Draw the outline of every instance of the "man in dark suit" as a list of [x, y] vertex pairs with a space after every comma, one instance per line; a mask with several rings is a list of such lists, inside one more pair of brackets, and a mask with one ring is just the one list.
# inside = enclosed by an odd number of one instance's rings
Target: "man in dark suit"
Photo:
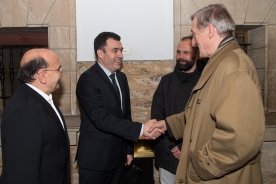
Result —
[[[137, 122], [132, 122], [131, 118], [130, 99], [128, 82], [125, 74], [119, 71], [122, 66], [122, 52], [123, 48], [120, 40], [120, 36], [111, 32], [102, 32], [94, 39], [94, 49], [97, 60], [95, 64], [81, 75], [78, 81], [76, 93], [79, 101], [81, 114], [81, 120], [80, 133], [77, 156], [79, 168], [79, 178], [80, 184], [119, 184], [123, 183], [125, 165], [129, 165], [133, 159], [133, 141], [137, 141], [140, 135], [153, 139], [161, 134], [158, 129], [150, 134], [146, 131], [155, 120], [151, 120], [144, 124]], [[113, 79], [112, 74], [115, 75]]]
[[3, 112], [1, 127], [2, 154], [3, 168], [0, 183], [3, 184], [70, 184], [70, 159], [69, 140], [65, 122], [61, 112], [57, 106], [52, 102], [52, 94], [59, 86], [59, 80], [62, 75], [62, 70], [57, 55], [53, 52], [47, 49], [33, 49], [26, 52], [23, 57], [20, 64], [20, 68], [18, 72], [18, 77], [23, 83], [13, 95]]

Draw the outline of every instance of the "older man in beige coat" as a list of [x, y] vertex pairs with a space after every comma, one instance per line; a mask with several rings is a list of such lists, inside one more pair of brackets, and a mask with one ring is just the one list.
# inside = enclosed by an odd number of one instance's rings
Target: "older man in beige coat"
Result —
[[262, 176], [260, 166], [260, 150], [264, 139], [265, 125], [264, 112], [257, 73], [253, 63], [240, 47], [234, 37], [235, 24], [227, 10], [222, 4], [213, 4], [199, 10], [191, 16], [192, 21], [193, 45], [199, 47], [201, 57], [208, 57], [210, 58], [197, 84], [194, 88], [190, 98], [183, 112], [179, 114], [169, 117], [164, 121], [157, 122], [149, 131], [156, 127], [167, 129], [171, 135], [178, 139], [183, 138], [182, 150], [176, 176], [177, 183], [187, 183], [192, 184], [196, 183], [213, 184], [258, 184], [262, 183]]

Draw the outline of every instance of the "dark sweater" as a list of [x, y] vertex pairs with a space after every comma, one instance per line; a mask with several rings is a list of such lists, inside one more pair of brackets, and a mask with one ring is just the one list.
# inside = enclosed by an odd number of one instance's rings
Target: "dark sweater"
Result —
[[[205, 64], [201, 61], [198, 61], [196, 70], [191, 73], [186, 73], [182, 72], [177, 68], [174, 69], [174, 71], [162, 77], [162, 78], [154, 94], [152, 103], [151, 114], [151, 119], [164, 120], [166, 117], [182, 112], [190, 96], [191, 92], [193, 88], [196, 84], [200, 76]], [[156, 168], [160, 167], [174, 174], [176, 173], [177, 166], [179, 161], [172, 154], [170, 150], [176, 146], [181, 150], [182, 140], [177, 140], [177, 141], [173, 138], [169, 137], [167, 133], [166, 133], [154, 141], [155, 159], [155, 164]]]

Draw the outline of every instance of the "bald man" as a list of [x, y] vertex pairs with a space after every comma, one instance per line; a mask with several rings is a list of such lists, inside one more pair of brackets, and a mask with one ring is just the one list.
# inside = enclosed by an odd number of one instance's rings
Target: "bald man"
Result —
[[52, 100], [52, 94], [59, 86], [59, 80], [62, 75], [62, 70], [57, 55], [53, 52], [47, 49], [32, 49], [25, 53], [21, 61], [18, 73], [18, 78], [24, 83], [16, 91], [5, 108], [2, 116], [1, 129], [2, 155], [3, 167], [0, 182], [2, 184], [70, 184], [69, 156], [69, 141], [65, 121], [59, 109]]

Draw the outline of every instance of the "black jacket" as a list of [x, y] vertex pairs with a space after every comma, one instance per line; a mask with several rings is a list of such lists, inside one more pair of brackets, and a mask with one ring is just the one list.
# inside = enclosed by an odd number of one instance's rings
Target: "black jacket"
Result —
[[[163, 76], [154, 94], [152, 103], [151, 114], [151, 119], [164, 120], [166, 117], [182, 112], [190, 96], [191, 91], [196, 84], [200, 76], [204, 66], [204, 62], [198, 61], [196, 70], [192, 73], [187, 73], [181, 72], [177, 67], [173, 72]], [[181, 150], [182, 140], [177, 141], [173, 138], [169, 137], [167, 133], [166, 133], [154, 141], [155, 159], [155, 164], [156, 168], [160, 167], [174, 174], [176, 173], [178, 163], [178, 159], [174, 158], [170, 150], [177, 146]]]
[[77, 154], [78, 164], [80, 167], [92, 170], [104, 171], [108, 171], [112, 170], [120, 159], [120, 151], [123, 146], [125, 149], [125, 155], [134, 153], [133, 142], [138, 140], [142, 125], [141, 123], [131, 121], [131, 114], [130, 103], [129, 88], [125, 74], [119, 71], [115, 72], [121, 89], [122, 97], [123, 110], [121, 109], [120, 100], [116, 91], [110, 80], [101, 68], [97, 62], [81, 75], [77, 84], [76, 94], [80, 105], [81, 119], [80, 134]]
[[3, 166], [2, 175], [0, 181], [1, 184], [51, 184], [71, 184], [70, 171], [70, 146], [65, 121], [58, 107], [56, 107], [64, 123], [64, 130], [56, 113], [49, 103], [38, 93], [27, 85], [26, 84], [22, 84], [13, 95], [3, 113], [1, 125], [2, 158]]

